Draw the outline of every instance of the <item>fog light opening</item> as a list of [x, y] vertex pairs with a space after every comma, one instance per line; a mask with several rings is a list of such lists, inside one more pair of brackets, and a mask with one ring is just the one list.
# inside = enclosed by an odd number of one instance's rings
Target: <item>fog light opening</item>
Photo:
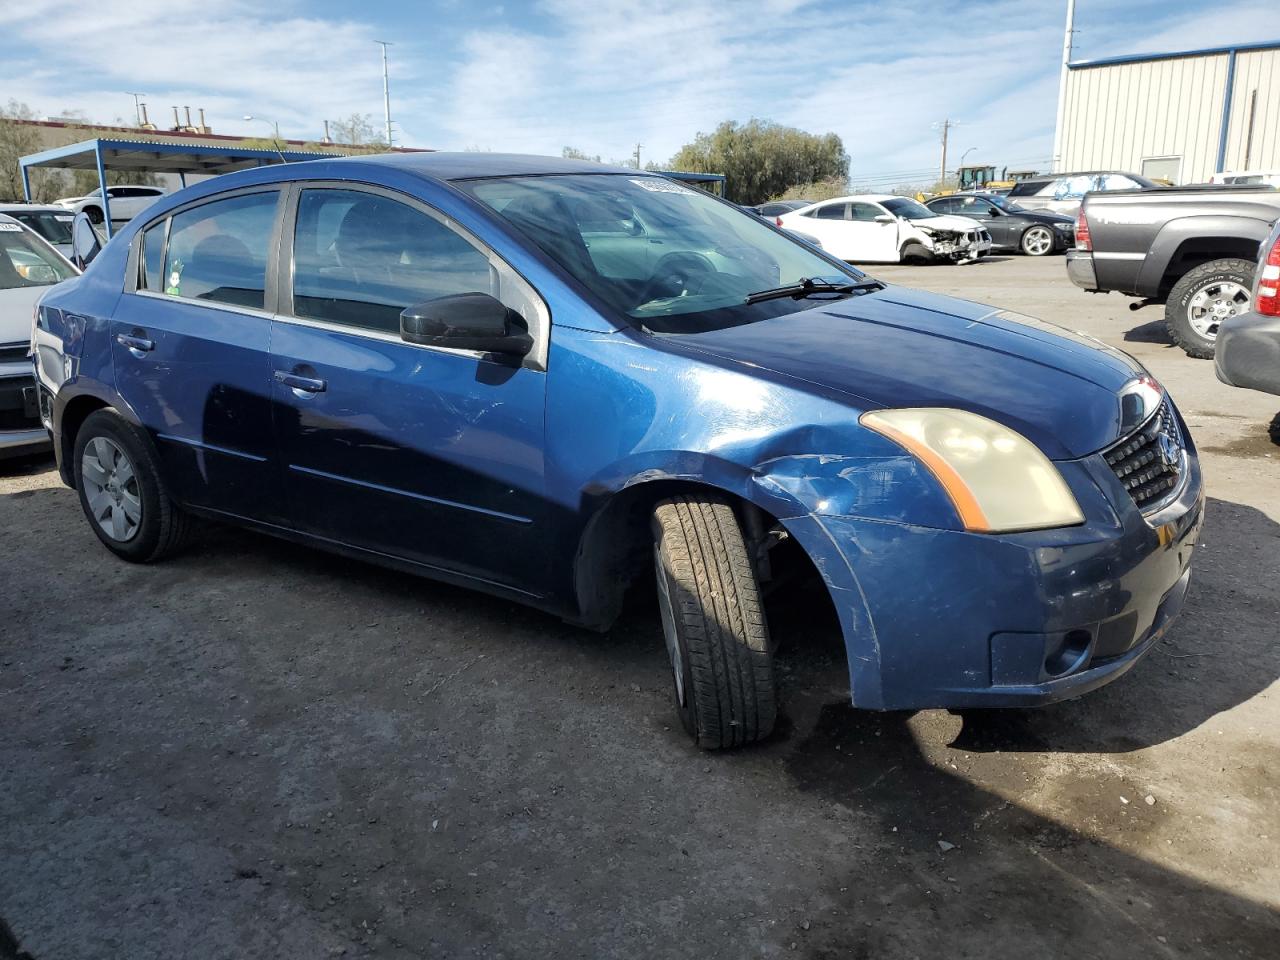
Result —
[[1092, 632], [1085, 629], [1076, 629], [1057, 636], [1057, 643], [1047, 651], [1044, 663], [1044, 673], [1049, 677], [1060, 677], [1079, 668], [1087, 656], [1092, 642]]

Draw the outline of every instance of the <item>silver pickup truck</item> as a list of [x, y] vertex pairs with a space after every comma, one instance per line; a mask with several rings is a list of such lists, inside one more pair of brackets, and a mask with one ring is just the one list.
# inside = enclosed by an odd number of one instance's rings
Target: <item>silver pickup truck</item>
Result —
[[1077, 285], [1090, 292], [1118, 292], [1141, 299], [1129, 306], [1135, 310], [1151, 304], [1164, 304], [1168, 333], [1191, 357], [1212, 358], [1219, 324], [1225, 319], [1248, 311], [1259, 245], [1280, 215], [1280, 193], [1270, 188], [1213, 186], [1092, 193], [1086, 196], [1077, 221], [1076, 248], [1067, 252], [1068, 277]]

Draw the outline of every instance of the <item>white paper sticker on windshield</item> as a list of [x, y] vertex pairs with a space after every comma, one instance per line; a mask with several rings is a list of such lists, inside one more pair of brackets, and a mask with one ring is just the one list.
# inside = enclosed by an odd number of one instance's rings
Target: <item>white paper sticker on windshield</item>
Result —
[[0, 223], [0, 231], [9, 232], [21, 232], [22, 228], [19, 224], [13, 223]]
[[638, 178], [630, 180], [634, 184], [651, 192], [686, 194], [695, 192], [674, 182], [654, 177], [649, 178]]
[[55, 214], [54, 216], [55, 220], [62, 222], [66, 222], [71, 221], [75, 218], [70, 214]]

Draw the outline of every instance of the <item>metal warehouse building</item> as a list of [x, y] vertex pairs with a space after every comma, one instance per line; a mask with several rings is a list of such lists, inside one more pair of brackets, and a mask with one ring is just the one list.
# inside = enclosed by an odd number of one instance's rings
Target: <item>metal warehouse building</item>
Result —
[[1055, 171], [1124, 170], [1181, 183], [1206, 182], [1215, 171], [1280, 170], [1280, 41], [1230, 47], [1072, 62], [1067, 64]]

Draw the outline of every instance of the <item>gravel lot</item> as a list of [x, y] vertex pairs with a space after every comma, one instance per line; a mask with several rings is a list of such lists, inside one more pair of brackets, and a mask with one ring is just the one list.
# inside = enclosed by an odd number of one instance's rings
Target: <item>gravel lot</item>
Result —
[[712, 756], [691, 748], [673, 715], [656, 611], [639, 602], [609, 636], [591, 635], [520, 607], [233, 530], [209, 528], [180, 559], [149, 568], [118, 563], [101, 548], [46, 459], [0, 465], [0, 723], [0, 957], [60, 958], [575, 957], [1275, 957], [1280, 939], [1280, 646], [1280, 482], [1280, 398], [1230, 389], [1165, 341], [1157, 307], [1131, 314], [1125, 300], [1076, 291], [1058, 258], [998, 258], [971, 266], [873, 268], [882, 277], [1043, 316], [1092, 333], [1139, 356], [1177, 397], [1200, 446], [1212, 500], [1186, 611], [1165, 642], [1137, 668], [1104, 691], [1051, 709], [981, 714], [866, 715], [849, 709], [842, 645], [820, 595], [802, 589], [778, 595], [768, 609], [780, 652], [784, 716], [772, 741], [742, 752]]

